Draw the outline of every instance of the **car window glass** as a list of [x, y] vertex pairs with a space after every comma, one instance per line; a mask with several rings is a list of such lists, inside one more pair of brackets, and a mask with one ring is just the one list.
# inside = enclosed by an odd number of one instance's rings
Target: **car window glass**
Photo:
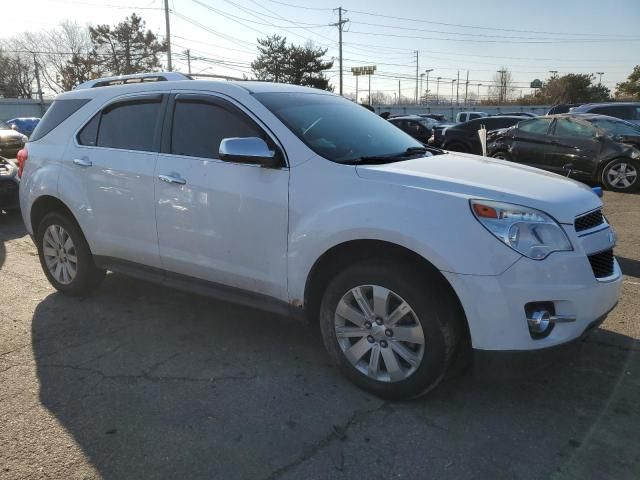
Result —
[[519, 130], [527, 133], [536, 134], [546, 134], [548, 130], [550, 124], [552, 120], [551, 118], [543, 118], [537, 119], [524, 121], [519, 123], [518, 128]]
[[220, 144], [223, 139], [237, 137], [258, 137], [267, 139], [264, 133], [257, 128], [248, 118], [231, 108], [225, 108], [217, 104], [198, 100], [178, 100], [175, 105], [173, 116], [173, 129], [171, 139], [171, 153], [196, 157], [211, 158], [218, 158]]
[[55, 100], [46, 112], [34, 131], [31, 137], [31, 141], [35, 141], [45, 136], [59, 125], [79, 109], [90, 101], [89, 99], [63, 99], [59, 100]]
[[102, 147], [131, 150], [154, 151], [154, 141], [157, 123], [160, 110], [160, 98], [121, 102], [107, 107], [102, 113], [97, 139], [97, 146]]
[[615, 105], [611, 105], [607, 106], [596, 107], [591, 109], [591, 113], [596, 113], [598, 114], [611, 116], [623, 119], [632, 119], [632, 107], [627, 106]]
[[77, 140], [80, 145], [89, 146], [96, 146], [97, 140], [98, 127], [100, 119], [100, 113], [98, 113], [84, 126], [78, 135]]
[[633, 118], [635, 120], [640, 120], [640, 106], [636, 107], [634, 107], [634, 111]]
[[555, 131], [555, 136], [583, 137], [594, 137], [596, 132], [592, 126], [578, 122], [568, 119], [559, 119], [556, 124]]

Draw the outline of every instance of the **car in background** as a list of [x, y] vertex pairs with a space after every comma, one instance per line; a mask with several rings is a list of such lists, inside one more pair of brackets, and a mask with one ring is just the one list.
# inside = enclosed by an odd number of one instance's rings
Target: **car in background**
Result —
[[430, 118], [442, 123], [447, 121], [446, 117], [444, 115], [440, 114], [426, 113], [418, 114], [418, 116], [425, 118]]
[[485, 112], [468, 111], [466, 112], [459, 112], [456, 116], [455, 123], [460, 123], [475, 119], [489, 116], [489, 114]]
[[438, 123], [437, 121], [430, 118], [426, 118], [416, 115], [405, 115], [407, 116], [394, 117], [390, 117], [388, 121], [403, 131], [422, 143], [427, 144], [432, 134], [433, 129]]
[[535, 114], [530, 112], [502, 112], [492, 115], [493, 116], [515, 116], [528, 117], [533, 118], [539, 116]]
[[552, 115], [564, 113], [569, 113], [570, 109], [582, 105], [582, 103], [573, 103], [571, 104], [560, 104], [552, 106], [547, 112], [546, 115]]
[[33, 132], [38, 124], [41, 118], [35, 117], [18, 117], [16, 118], [10, 119], [5, 122], [13, 129], [19, 132], [28, 137], [30, 137]]
[[640, 127], [613, 117], [589, 114], [560, 114], [521, 121], [517, 125], [502, 132], [488, 142], [488, 152], [490, 156], [536, 167], [589, 183], [600, 183], [608, 189], [621, 192], [637, 191], [640, 186]]
[[0, 157], [11, 158], [15, 158], [19, 150], [23, 148], [28, 139], [27, 136], [11, 128], [7, 123], [0, 121]]
[[605, 115], [628, 121], [629, 122], [640, 125], [640, 102], [616, 103], [610, 102], [608, 103], [597, 103], [585, 104], [575, 107], [570, 110], [571, 113], [587, 113]]
[[8, 160], [0, 156], [0, 210], [8, 210], [18, 208], [19, 200], [19, 183], [18, 170], [17, 166]]
[[482, 155], [482, 148], [478, 134], [483, 125], [489, 131], [507, 128], [512, 126], [525, 119], [525, 117], [517, 116], [493, 116], [491, 117], [479, 118], [451, 126], [444, 131], [440, 147], [446, 150]]

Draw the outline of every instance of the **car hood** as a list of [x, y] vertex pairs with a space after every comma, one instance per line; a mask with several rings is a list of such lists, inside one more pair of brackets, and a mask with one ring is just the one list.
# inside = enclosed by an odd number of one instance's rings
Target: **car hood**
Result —
[[0, 141], [2, 141], [15, 138], [22, 139], [23, 135], [20, 133], [14, 130], [10, 129], [6, 129], [4, 130], [0, 130]]
[[359, 165], [356, 170], [359, 176], [368, 180], [386, 182], [413, 188], [418, 188], [466, 198], [481, 198], [513, 203], [539, 209], [551, 215], [562, 223], [573, 224], [576, 215], [601, 207], [601, 201], [590, 188], [583, 184], [570, 179], [534, 168], [496, 159], [467, 154], [450, 153], [381, 165]]

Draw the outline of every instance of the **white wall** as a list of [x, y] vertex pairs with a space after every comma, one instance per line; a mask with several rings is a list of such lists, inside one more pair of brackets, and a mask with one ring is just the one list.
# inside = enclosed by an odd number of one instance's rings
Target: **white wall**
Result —
[[41, 117], [51, 103], [51, 100], [45, 100], [42, 106], [37, 100], [21, 99], [14, 99], [0, 98], [0, 120], [5, 120], [17, 117]]

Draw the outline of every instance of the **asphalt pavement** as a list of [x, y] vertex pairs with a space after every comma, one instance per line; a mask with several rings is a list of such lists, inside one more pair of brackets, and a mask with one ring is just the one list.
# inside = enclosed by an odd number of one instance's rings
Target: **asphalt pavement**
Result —
[[625, 274], [621, 301], [603, 325], [578, 346], [570, 358], [524, 378], [488, 381], [470, 370], [451, 377], [428, 396], [408, 402], [385, 402], [356, 388], [329, 366], [317, 331], [299, 321], [204, 298], [111, 273], [97, 292], [86, 299], [67, 298], [54, 291], [41, 272], [35, 249], [17, 214], [0, 214], [0, 479], [176, 478], [202, 479], [423, 479], [639, 479], [640, 470], [640, 196], [606, 193], [604, 211], [620, 237], [616, 252]]

